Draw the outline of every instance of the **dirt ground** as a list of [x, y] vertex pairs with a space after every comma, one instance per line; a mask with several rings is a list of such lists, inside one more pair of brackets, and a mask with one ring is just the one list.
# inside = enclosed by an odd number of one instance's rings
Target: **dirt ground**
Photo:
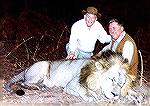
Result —
[[[0, 74], [1, 80], [1, 87], [0, 91], [2, 95], [1, 96], [1, 100], [0, 100], [3, 105], [16, 104], [14, 105], [24, 104], [28, 104], [28, 103], [32, 104], [36, 104], [38, 105], [42, 103], [43, 104], [50, 104], [55, 106], [60, 105], [72, 105], [74, 106], [78, 104], [78, 105], [82, 105], [82, 106], [86, 104], [80, 97], [76, 97], [65, 92], [63, 90], [61, 87], [54, 87], [50, 88], [50, 90], [44, 92], [36, 90], [31, 90], [23, 88], [21, 88], [18, 84], [12, 85], [13, 89], [18, 90], [22, 89], [25, 93], [23, 96], [20, 96], [16, 94], [11, 94], [5, 91], [2, 87], [3, 82], [11, 78], [15, 75], [17, 74], [23, 69], [35, 62], [39, 60], [43, 60], [45, 59], [40, 59], [41, 53], [34, 59], [32, 55], [31, 57], [31, 54], [27, 55], [27, 49], [29, 49], [28, 47], [26, 48], [23, 46], [19, 44], [20, 46], [16, 46], [16, 45], [16, 41], [15, 43], [12, 43], [8, 42], [10, 43], [5, 43], [1, 49], [0, 56], [0, 66], [1, 76]], [[139, 84], [136, 84], [135, 91], [140, 92], [140, 94], [135, 98], [137, 99], [129, 98], [122, 98], [117, 101], [113, 102], [104, 98], [102, 98], [98, 101], [93, 103], [88, 103], [88, 105], [92, 105], [97, 106], [95, 105], [102, 106], [107, 105], [120, 106], [120, 105], [124, 106], [127, 104], [132, 106], [133, 105], [137, 105], [142, 104], [142, 106], [145, 106], [150, 105], [150, 94], [149, 89], [150, 91], [149, 75], [150, 75], [149, 71], [145, 71], [144, 69], [143, 80], [143, 86], [139, 88]], [[62, 56], [58, 57], [60, 54], [55, 54], [59, 52], [56, 52], [52, 55], [54, 55], [53, 60], [62, 59], [60, 58], [65, 58], [66, 54], [64, 53], [66, 52], [62, 53]], [[141, 103], [138, 103], [137, 101], [140, 96], [139, 95], [143, 96], [142, 97]], [[148, 67], [150, 67], [145, 64], [148, 61], [144, 61], [144, 65], [145, 65]], [[148, 55], [150, 55], [145, 53], [144, 58]], [[37, 53], [38, 55], [38, 50]]]

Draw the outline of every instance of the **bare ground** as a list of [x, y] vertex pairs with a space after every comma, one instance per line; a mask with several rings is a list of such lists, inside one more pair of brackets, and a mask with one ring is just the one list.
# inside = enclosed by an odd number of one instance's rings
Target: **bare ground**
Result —
[[[63, 90], [61, 87], [53, 87], [51, 88], [47, 91], [29, 90], [21, 87], [17, 84], [16, 83], [13, 87], [13, 89], [18, 90], [22, 89], [26, 93], [22, 96], [20, 96], [16, 94], [11, 94], [2, 89], [2, 97], [0, 101], [4, 104], [10, 103], [17, 104], [21, 103], [25, 104], [28, 103], [33, 104], [37, 103], [40, 104], [42, 103], [60, 105], [60, 104], [67, 105], [85, 104], [85, 103], [80, 97], [76, 97], [65, 92]], [[16, 46], [16, 43], [6, 43], [6, 41], [1, 50], [0, 55], [0, 71], [1, 73], [0, 78], [1, 76], [2, 83], [7, 80], [11, 78], [15, 75], [19, 73], [20, 71], [28, 66], [30, 66], [32, 63], [37, 61], [40, 60], [40, 57], [42, 54], [41, 52], [36, 58], [35, 60], [33, 57], [34, 56], [26, 52], [28, 48], [22, 47], [22, 45], [25, 45], [25, 43], [22, 44], [22, 42], [19, 44], [20, 46]], [[106, 104], [123, 105], [129, 104], [127, 105], [137, 105], [141, 104], [144, 106], [150, 105], [150, 94], [149, 90], [150, 90], [149, 72], [144, 70], [143, 79], [143, 86], [141, 86], [140, 88], [139, 83], [135, 85], [134, 90], [134, 91], [138, 92], [138, 94], [135, 98], [131, 97], [121, 98], [117, 101], [112, 101], [108, 100], [105, 98], [100, 98], [99, 101], [92, 103], [87, 103], [96, 105], [98, 104], [102, 105]], [[51, 55], [53, 55], [55, 56], [51, 59], [55, 60], [63, 58], [65, 58], [66, 55], [64, 51], [60, 57], [57, 56], [61, 55], [56, 53], [58, 53], [57, 51]], [[143, 58], [148, 57], [149, 54], [145, 52], [142, 53], [146, 53], [145, 54]], [[146, 65], [147, 61], [144, 61], [144, 64], [146, 66], [146, 70], [148, 66], [149, 67], [147, 63]], [[38, 51], [35, 53], [38, 54]], [[44, 60], [43, 57], [41, 60]], [[30, 59], [27, 58], [30, 57]], [[36, 50], [35, 48], [35, 50], [34, 53]], [[140, 72], [139, 75], [141, 74]], [[139, 101], [137, 100], [140, 99]]]

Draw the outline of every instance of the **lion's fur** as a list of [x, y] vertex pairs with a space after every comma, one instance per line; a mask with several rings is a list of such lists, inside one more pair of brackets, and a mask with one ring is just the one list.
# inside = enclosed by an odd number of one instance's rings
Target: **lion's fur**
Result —
[[[114, 98], [114, 94], [110, 94], [114, 88], [116, 86], [120, 88], [124, 83], [125, 81], [125, 74], [128, 70], [128, 64], [123, 57], [111, 51], [105, 51], [100, 57], [96, 57], [91, 59], [84, 59], [56, 61], [51, 62], [49, 61], [41, 61], [34, 64], [28, 68], [23, 72], [13, 78], [5, 83], [5, 86], [6, 90], [10, 91], [10, 85], [14, 83], [21, 80], [24, 80], [24, 84], [31, 86], [34, 84], [41, 82], [40, 86], [44, 85], [48, 87], [56, 86], [60, 86], [64, 87], [64, 90], [69, 93], [77, 96], [81, 96], [84, 100], [87, 100], [88, 96], [86, 95], [90, 92], [93, 97], [97, 98], [97, 91], [99, 91], [103, 89], [105, 95], [109, 98]], [[112, 77], [115, 77], [115, 74], [118, 75], [118, 73], [122, 75], [123, 76], [117, 76], [117, 81], [118, 79], [119, 81], [118, 77], [123, 78], [123, 82], [118, 82], [122, 84], [122, 85], [111, 85], [115, 82], [112, 81]], [[114, 75], [110, 76], [111, 73], [114, 73]], [[104, 87], [103, 86], [104, 83]]]
[[[123, 69], [125, 73], [127, 73], [129, 69], [129, 65], [126, 60], [126, 59], [123, 58], [120, 54], [112, 52], [113, 51], [108, 51], [110, 52], [103, 52], [103, 54], [99, 57], [95, 57], [97, 58], [93, 60], [88, 64], [81, 69], [79, 82], [81, 85], [82, 86], [88, 90], [89, 89], [96, 91], [99, 90], [98, 81], [99, 81], [99, 76], [101, 75], [109, 69], [112, 65], [116, 64], [120, 64], [121, 68]], [[98, 66], [97, 67], [95, 63], [97, 63]]]

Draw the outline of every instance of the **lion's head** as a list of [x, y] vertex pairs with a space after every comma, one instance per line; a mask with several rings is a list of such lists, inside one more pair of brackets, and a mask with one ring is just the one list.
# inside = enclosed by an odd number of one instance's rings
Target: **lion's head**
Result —
[[102, 92], [106, 97], [111, 99], [114, 98], [118, 97], [120, 94], [120, 90], [124, 83], [125, 83], [126, 79], [126, 72], [128, 72], [129, 66], [127, 61], [118, 53], [113, 52], [109, 50], [102, 53], [101, 56], [97, 57], [95, 58], [97, 59], [92, 59], [92, 61], [84, 67], [81, 70], [79, 82], [81, 86], [88, 90], [91, 90], [96, 92], [98, 91], [102, 91]]

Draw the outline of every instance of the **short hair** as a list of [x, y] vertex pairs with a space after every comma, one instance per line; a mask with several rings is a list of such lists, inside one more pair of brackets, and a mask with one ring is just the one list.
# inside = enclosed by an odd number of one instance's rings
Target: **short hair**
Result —
[[119, 24], [121, 26], [125, 25], [124, 24], [123, 22], [118, 20], [119, 19], [111, 19], [109, 22], [109, 24], [115, 22]]

